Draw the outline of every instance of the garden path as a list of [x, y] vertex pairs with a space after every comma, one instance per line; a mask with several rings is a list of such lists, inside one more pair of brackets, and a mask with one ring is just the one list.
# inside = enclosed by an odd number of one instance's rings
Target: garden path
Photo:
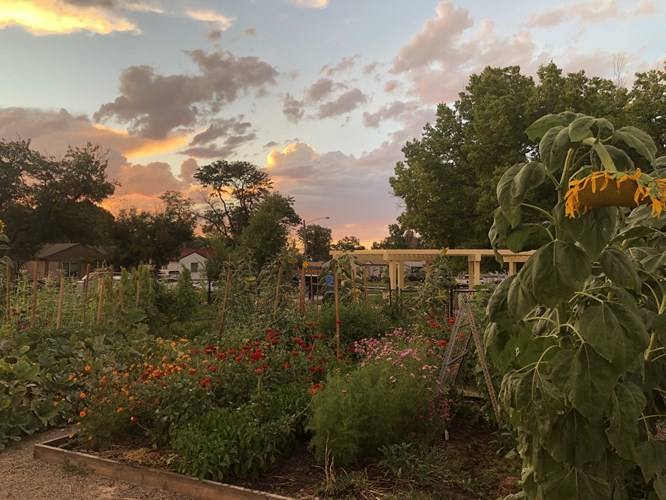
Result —
[[67, 470], [64, 466], [33, 459], [33, 446], [62, 436], [66, 433], [60, 429], [55, 429], [33, 436], [24, 438], [20, 442], [11, 444], [4, 451], [0, 452], [0, 500], [145, 500], [188, 500], [186, 496], [95, 475], [83, 473], [77, 470]]

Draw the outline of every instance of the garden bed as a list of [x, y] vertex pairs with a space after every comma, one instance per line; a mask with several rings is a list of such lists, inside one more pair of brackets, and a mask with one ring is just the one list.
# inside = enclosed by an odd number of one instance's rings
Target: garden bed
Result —
[[[452, 499], [495, 498], [518, 492], [519, 460], [505, 458], [498, 451], [498, 436], [482, 422], [460, 420], [451, 428], [449, 441], [433, 443], [429, 457], [432, 463], [425, 463], [422, 456], [398, 464], [404, 468], [403, 477], [398, 478], [387, 470], [387, 464], [376, 460], [366, 460], [354, 467], [335, 467], [335, 484], [330, 484], [330, 497], [374, 499], [400, 497], [410, 494], [422, 498], [448, 498]], [[64, 437], [36, 445], [34, 449], [35, 458], [83, 470], [103, 476], [183, 494], [193, 498], [224, 498], [244, 500], [255, 499], [298, 499], [326, 497], [326, 479], [323, 466], [304, 445], [299, 446], [275, 466], [258, 478], [235, 479], [226, 484], [192, 478], [169, 471], [168, 456], [150, 447], [139, 447], [135, 445], [116, 445], [106, 450], [93, 452], [70, 449], [70, 439]]]

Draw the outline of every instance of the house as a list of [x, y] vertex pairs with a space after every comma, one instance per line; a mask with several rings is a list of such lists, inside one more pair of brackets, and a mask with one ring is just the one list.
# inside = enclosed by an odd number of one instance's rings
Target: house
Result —
[[35, 268], [37, 271], [37, 278], [42, 279], [55, 272], [62, 272], [66, 277], [80, 278], [86, 274], [86, 270], [89, 265], [94, 269], [105, 265], [105, 255], [97, 248], [87, 245], [79, 243], [56, 243], [44, 245], [40, 250], [33, 261], [26, 262], [24, 266], [30, 277], [34, 276]]
[[180, 251], [176, 259], [169, 262], [166, 267], [162, 268], [161, 273], [165, 275], [174, 275], [184, 268], [189, 269], [193, 281], [202, 281], [205, 277], [205, 272], [206, 264], [213, 255], [213, 250], [209, 248], [187, 248]]

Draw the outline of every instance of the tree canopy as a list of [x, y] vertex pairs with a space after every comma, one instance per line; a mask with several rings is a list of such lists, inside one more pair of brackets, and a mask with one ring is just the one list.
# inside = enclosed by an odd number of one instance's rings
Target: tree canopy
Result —
[[45, 243], [76, 242], [87, 244], [101, 244], [106, 238], [113, 216], [98, 205], [114, 193], [115, 185], [106, 179], [107, 155], [97, 146], [89, 144], [82, 148], [69, 147], [61, 159], [46, 156], [32, 149], [29, 140], [6, 141], [1, 139], [0, 144], [0, 219], [7, 224], [7, 233], [11, 242], [10, 255], [19, 260], [27, 260], [33, 257]]
[[[529, 160], [536, 154], [536, 145], [524, 132], [532, 122], [544, 114], [571, 111], [604, 117], [619, 125], [633, 125], [646, 130], [658, 140], [658, 147], [663, 153], [666, 124], [664, 119], [666, 95], [666, 71], [654, 71], [638, 74], [631, 90], [619, 87], [610, 80], [588, 76], [582, 71], [564, 76], [561, 69], [552, 63], [538, 69], [538, 83], [521, 73], [519, 67], [494, 68], [488, 67], [479, 74], [472, 75], [465, 90], [452, 105], [439, 104], [435, 124], [426, 124], [421, 138], [407, 142], [403, 148], [404, 160], [396, 164], [394, 175], [390, 179], [393, 194], [403, 200], [405, 208], [398, 221], [402, 227], [416, 231], [422, 237], [425, 247], [488, 247], [488, 231], [492, 223], [495, 204], [495, 187], [501, 176], [511, 165]], [[535, 204], [547, 206], [553, 194], [542, 188], [530, 194]]]
[[298, 229], [297, 234], [303, 243], [304, 247], [304, 252], [306, 260], [323, 261], [330, 259], [330, 252], [332, 237], [332, 230], [317, 224], [309, 224]]

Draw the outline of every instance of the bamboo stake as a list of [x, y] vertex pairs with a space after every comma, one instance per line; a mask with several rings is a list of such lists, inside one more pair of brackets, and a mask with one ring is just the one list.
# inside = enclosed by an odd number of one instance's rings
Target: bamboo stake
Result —
[[281, 273], [282, 267], [281, 262], [278, 267], [278, 271], [277, 282], [276, 286], [274, 302], [273, 307], [273, 316], [275, 320], [277, 313], [277, 311], [280, 285], [281, 281]]
[[307, 263], [304, 263], [301, 269], [300, 292], [300, 310], [301, 316], [305, 311], [305, 274]]
[[358, 303], [358, 298], [356, 292], [356, 275], [355, 266], [353, 262], [350, 262], [351, 275], [352, 283], [352, 289], [353, 299], [354, 303]]
[[11, 319], [11, 277], [11, 266], [8, 260], [6, 263], [6, 307], [5, 318], [8, 323]]
[[335, 306], [336, 328], [336, 353], [338, 360], [340, 357], [340, 322], [341, 324], [339, 313], [339, 301], [338, 286], [339, 282], [338, 273], [338, 269], [335, 269], [334, 276], [334, 296]]
[[368, 294], [368, 286], [367, 279], [366, 268], [367, 267], [363, 266], [363, 284], [364, 288], [365, 304], [367, 306], [369, 301]]
[[98, 293], [98, 300], [97, 315], [96, 324], [101, 324], [102, 315], [102, 311], [104, 296], [104, 280], [100, 278], [99, 280]]
[[221, 338], [224, 331], [227, 303], [230, 290], [231, 282], [231, 269], [229, 268], [226, 275], [225, 286], [222, 304], [220, 322], [220, 327], [219, 334]]
[[123, 311], [124, 307], [124, 290], [123, 283], [121, 282], [119, 283], [118, 292], [118, 297], [120, 310]]
[[38, 269], [38, 262], [35, 262], [33, 274], [33, 281], [32, 296], [31, 311], [30, 326], [34, 328], [36, 320], [37, 298], [37, 289], [38, 281], [37, 277]]
[[140, 278], [137, 274], [136, 291], [136, 296], [135, 303], [138, 308], [140, 302], [141, 282]]
[[58, 302], [58, 306], [56, 322], [56, 328], [60, 328], [62, 323], [62, 312], [64, 297], [64, 292], [65, 280], [64, 275], [61, 275], [59, 293]]
[[86, 317], [87, 301], [88, 291], [90, 272], [91, 267], [90, 264], [87, 264], [85, 278], [83, 285], [83, 291], [82, 320], [85, 324]]

